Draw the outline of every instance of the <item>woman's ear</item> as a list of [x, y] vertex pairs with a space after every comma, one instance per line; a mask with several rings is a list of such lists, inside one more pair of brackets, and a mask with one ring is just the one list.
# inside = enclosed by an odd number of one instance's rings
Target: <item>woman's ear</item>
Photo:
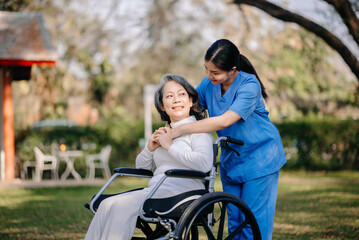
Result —
[[190, 102], [190, 109], [193, 105], [193, 97], [191, 97], [189, 98]]

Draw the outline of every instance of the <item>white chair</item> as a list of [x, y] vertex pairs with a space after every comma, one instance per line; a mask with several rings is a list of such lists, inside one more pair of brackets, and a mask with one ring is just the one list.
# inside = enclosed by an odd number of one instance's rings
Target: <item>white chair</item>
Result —
[[24, 173], [23, 175], [24, 179], [27, 172], [29, 167], [33, 167], [32, 176], [33, 180], [38, 181], [42, 180], [43, 171], [47, 170], [51, 170], [51, 174], [52, 178], [57, 180], [59, 179], [58, 172], [58, 160], [56, 156], [52, 155], [45, 155], [38, 147], [34, 147], [35, 157], [36, 161], [26, 161], [23, 165], [23, 171]]
[[103, 148], [99, 154], [91, 154], [86, 156], [86, 163], [88, 171], [87, 172], [87, 178], [93, 180], [95, 177], [95, 169], [98, 168], [102, 168], [103, 170], [103, 176], [107, 178], [110, 178], [111, 174], [108, 162], [109, 162], [109, 159], [112, 148], [109, 144]]

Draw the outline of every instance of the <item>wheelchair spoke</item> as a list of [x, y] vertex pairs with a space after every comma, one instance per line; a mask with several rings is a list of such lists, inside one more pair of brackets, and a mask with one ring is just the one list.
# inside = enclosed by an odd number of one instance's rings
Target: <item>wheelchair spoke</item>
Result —
[[[201, 225], [205, 231], [207, 235], [208, 239], [213, 240], [215, 240], [216, 239], [208, 225], [207, 221], [206, 220], [207, 218], [200, 213], [195, 217], [193, 218], [191, 222], [187, 225], [187, 228], [185, 232], [184, 239], [191, 239], [190, 236], [191, 229], [194, 227], [196, 219], [197, 221], [199, 220], [201, 224]], [[197, 233], [198, 235], [198, 230]]]
[[[218, 240], [222, 240], [223, 236], [225, 220], [227, 210], [226, 209], [228, 203], [223, 203], [223, 204], [224, 205], [220, 206], [221, 211], [220, 215], [219, 224], [218, 230], [217, 237]], [[220, 205], [222, 204], [220, 204], [218, 204]]]
[[200, 219], [202, 226], [204, 229], [207, 235], [208, 239], [214, 240], [216, 239], [212, 232], [212, 231], [209, 227], [205, 217], [202, 216], [202, 214], [200, 214]]
[[225, 240], [230, 240], [234, 238], [238, 233], [242, 231], [242, 230], [248, 223], [247, 219], [237, 227]]
[[192, 238], [190, 239], [194, 240], [198, 240], [199, 238], [199, 234], [197, 226], [192, 226], [191, 229], [191, 234]]
[[[200, 239], [219, 240], [232, 240], [240, 234], [246, 229], [251, 230], [253, 239], [257, 240], [261, 240], [259, 228], [254, 216], [246, 204], [239, 198], [229, 193], [221, 192], [215, 192], [206, 195], [196, 201], [188, 207], [178, 223], [175, 235], [179, 240], [190, 240], [189, 229], [194, 226], [198, 227]], [[245, 217], [244, 221], [232, 232], [230, 234], [227, 229], [228, 225], [228, 214], [227, 210], [229, 203], [237, 211], [241, 212]]]

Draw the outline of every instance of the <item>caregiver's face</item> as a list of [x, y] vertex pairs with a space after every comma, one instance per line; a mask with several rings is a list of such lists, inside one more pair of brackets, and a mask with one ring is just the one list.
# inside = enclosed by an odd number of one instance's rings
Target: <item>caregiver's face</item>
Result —
[[230, 80], [233, 75], [235, 69], [229, 70], [231, 71], [226, 71], [219, 68], [212, 62], [210, 61], [205, 61], [204, 65], [205, 67], [205, 71], [208, 77], [214, 85], [222, 84], [229, 80]]

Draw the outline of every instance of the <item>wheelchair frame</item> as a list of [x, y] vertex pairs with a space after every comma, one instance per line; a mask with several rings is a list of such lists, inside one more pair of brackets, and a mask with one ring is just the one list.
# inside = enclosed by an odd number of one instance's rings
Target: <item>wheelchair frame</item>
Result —
[[[151, 223], [160, 224], [166, 229], [169, 234], [155, 239], [198, 239], [198, 234], [197, 227], [202, 224], [207, 235], [208, 239], [217, 239], [211, 233], [214, 222], [213, 212], [208, 213], [208, 208], [212, 208], [217, 203], [222, 205], [221, 211], [225, 216], [226, 205], [232, 204], [240, 209], [245, 218], [244, 223], [225, 239], [231, 239], [237, 235], [243, 228], [249, 225], [252, 230], [253, 235], [253, 239], [257, 240], [261, 239], [260, 231], [256, 220], [253, 214], [247, 205], [239, 198], [229, 193], [219, 192], [215, 192], [214, 188], [216, 175], [218, 175], [217, 170], [218, 165], [217, 161], [218, 149], [220, 147], [236, 151], [227, 144], [229, 143], [243, 145], [242, 141], [228, 137], [218, 137], [213, 144], [213, 164], [211, 170], [207, 173], [201, 171], [191, 170], [175, 169], [167, 170], [163, 176], [150, 192], [141, 205], [139, 214], [139, 218], [146, 223]], [[208, 194], [192, 196], [188, 200], [194, 201], [185, 209], [178, 222], [172, 219], [162, 219], [159, 215], [157, 218], [145, 216], [144, 206], [145, 202], [153, 196], [162, 184], [168, 177], [200, 179], [208, 183], [206, 190], [208, 190]], [[91, 200], [90, 204], [86, 203], [85, 207], [89, 209], [95, 214], [97, 210], [95, 207], [101, 199], [102, 194], [117, 176], [126, 176], [146, 178], [152, 178], [153, 172], [145, 169], [129, 168], [116, 168], [113, 175], [111, 177]], [[203, 214], [208, 214], [205, 218], [207, 222], [198, 223], [199, 219]], [[223, 223], [220, 222], [222, 229], [218, 234], [218, 239], [222, 239], [223, 231]], [[145, 239], [153, 239], [151, 238], [142, 238]]]

